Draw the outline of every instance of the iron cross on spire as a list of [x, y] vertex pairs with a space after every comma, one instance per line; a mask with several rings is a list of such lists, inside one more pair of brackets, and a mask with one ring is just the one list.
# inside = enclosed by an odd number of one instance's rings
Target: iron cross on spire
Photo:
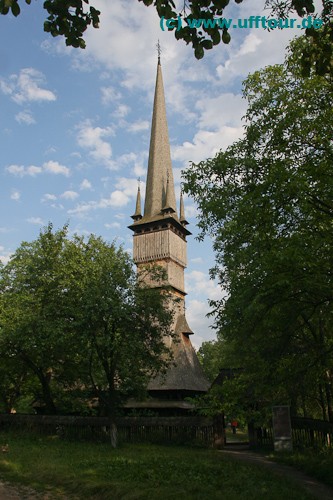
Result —
[[156, 44], [158, 56], [158, 64], [160, 64], [160, 56], [162, 51], [161, 48], [160, 43], [158, 38], [158, 43]]

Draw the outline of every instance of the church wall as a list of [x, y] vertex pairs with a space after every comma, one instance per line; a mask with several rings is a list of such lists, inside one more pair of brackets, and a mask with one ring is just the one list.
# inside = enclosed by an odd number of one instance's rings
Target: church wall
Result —
[[187, 263], [186, 248], [186, 242], [171, 230], [169, 229], [145, 233], [142, 233], [134, 235], [133, 250], [133, 259], [138, 264], [140, 263], [154, 261], [167, 258], [175, 261], [185, 269]]
[[[149, 265], [154, 265], [162, 267], [166, 271], [167, 279], [165, 283], [166, 284], [170, 285], [181, 292], [175, 295], [180, 298], [184, 299], [185, 290], [184, 273], [184, 267], [175, 262], [170, 259], [156, 259], [146, 262], [137, 263], [138, 269], [142, 269]], [[146, 284], [150, 286], [159, 286], [160, 284], [153, 281], [149, 279], [149, 273], [144, 279]]]
[[185, 292], [184, 273], [184, 268], [175, 262], [171, 261], [168, 261], [167, 263], [168, 283], [176, 288]]

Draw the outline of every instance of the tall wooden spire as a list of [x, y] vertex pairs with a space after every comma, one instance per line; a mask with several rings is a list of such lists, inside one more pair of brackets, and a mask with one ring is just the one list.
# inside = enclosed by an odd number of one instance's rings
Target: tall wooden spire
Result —
[[147, 221], [161, 214], [161, 210], [166, 206], [166, 202], [173, 211], [176, 212], [176, 204], [172, 166], [171, 162], [169, 138], [165, 104], [164, 90], [160, 58], [157, 67], [157, 71], [152, 121], [148, 166], [144, 214], [144, 219]]

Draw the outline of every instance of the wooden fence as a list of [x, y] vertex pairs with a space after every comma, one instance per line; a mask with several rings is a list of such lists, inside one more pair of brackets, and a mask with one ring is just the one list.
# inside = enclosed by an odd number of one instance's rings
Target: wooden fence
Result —
[[312, 447], [333, 446], [333, 423], [325, 421], [302, 418], [292, 418], [292, 433], [293, 441], [296, 446]]
[[[324, 446], [333, 447], [333, 423], [325, 421], [298, 417], [291, 417], [292, 436], [293, 446], [297, 448], [304, 448], [313, 447], [320, 448]], [[252, 430], [251, 434], [249, 436], [251, 446], [263, 446], [272, 447], [274, 441], [272, 428], [268, 428], [261, 427]]]
[[[114, 419], [118, 430], [118, 442], [140, 442], [190, 444], [198, 444], [210, 447], [222, 448], [225, 443], [225, 436], [223, 422], [223, 415], [213, 418], [198, 416], [170, 417], [122, 417]], [[61, 438], [80, 440], [108, 441], [110, 437], [110, 429], [111, 423], [108, 418], [100, 417], [54, 416], [7, 414], [0, 414], [0, 431], [22, 430], [47, 435], [57, 435]], [[293, 444], [295, 448], [300, 448], [333, 446], [333, 423], [317, 420], [293, 417], [291, 420]], [[253, 428], [249, 427], [249, 437], [250, 445], [255, 446], [273, 447], [273, 428]]]
[[[114, 419], [118, 432], [118, 442], [152, 442], [156, 443], [197, 444], [219, 448], [223, 447], [225, 441], [224, 437], [223, 416], [212, 418], [197, 416], [187, 416], [183, 417], [122, 417]], [[40, 434], [53, 435], [69, 439], [109, 441], [111, 422], [108, 418], [98, 417], [54, 416], [7, 414], [0, 414], [0, 431], [23, 430]]]

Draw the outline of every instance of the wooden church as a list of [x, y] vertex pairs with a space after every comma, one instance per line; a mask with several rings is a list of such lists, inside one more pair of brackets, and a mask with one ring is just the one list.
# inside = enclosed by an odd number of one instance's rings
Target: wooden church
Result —
[[129, 227], [133, 232], [133, 258], [138, 268], [150, 264], [157, 264], [165, 269], [168, 283], [177, 301], [174, 306], [174, 318], [173, 327], [177, 341], [171, 341], [169, 346], [173, 351], [174, 360], [165, 375], [159, 375], [150, 381], [148, 388], [149, 399], [142, 402], [129, 401], [126, 406], [133, 409], [151, 409], [162, 415], [179, 415], [193, 408], [184, 398], [206, 393], [210, 385], [204, 375], [191, 342], [190, 337], [193, 333], [186, 320], [185, 307], [185, 296], [184, 271], [187, 265], [187, 244], [186, 237], [191, 234], [186, 227], [188, 223], [185, 218], [183, 198], [181, 194], [179, 212], [177, 210], [169, 140], [160, 56], [158, 61], [153, 111], [144, 209], [142, 214], [141, 206], [140, 187], [138, 191], [135, 212], [132, 218], [134, 222]]

